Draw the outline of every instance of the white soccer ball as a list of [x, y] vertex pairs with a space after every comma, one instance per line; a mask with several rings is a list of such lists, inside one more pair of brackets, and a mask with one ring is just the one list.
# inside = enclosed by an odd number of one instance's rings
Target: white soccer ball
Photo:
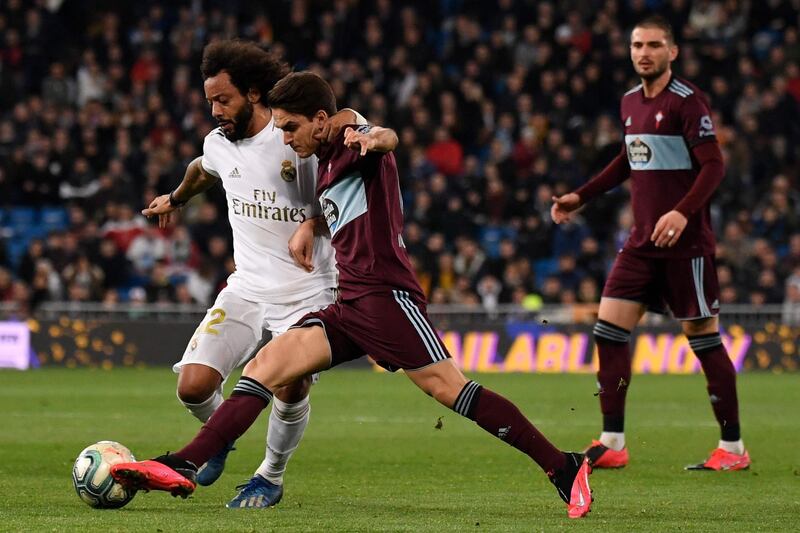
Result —
[[110, 441], [101, 441], [85, 448], [78, 456], [74, 464], [72, 473], [73, 483], [78, 496], [91, 507], [105, 509], [120, 508], [127, 504], [135, 495], [136, 491], [125, 488], [114, 480], [110, 474], [111, 466], [118, 463], [134, 462], [135, 458], [128, 448], [116, 442]]

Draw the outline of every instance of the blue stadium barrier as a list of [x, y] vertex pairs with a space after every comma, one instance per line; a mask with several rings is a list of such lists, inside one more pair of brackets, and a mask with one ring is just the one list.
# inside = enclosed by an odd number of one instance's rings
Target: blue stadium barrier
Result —
[[27, 226], [31, 226], [37, 223], [37, 213], [36, 209], [29, 207], [14, 207], [9, 210], [8, 216], [9, 226], [16, 228], [21, 229]]
[[56, 230], [65, 230], [69, 225], [69, 219], [67, 210], [61, 207], [45, 207], [40, 210], [40, 225], [49, 231]]
[[27, 242], [33, 239], [42, 239], [46, 237], [51, 230], [52, 229], [40, 224], [34, 224], [34, 225], [18, 228], [14, 236], [16, 240], [23, 240]]

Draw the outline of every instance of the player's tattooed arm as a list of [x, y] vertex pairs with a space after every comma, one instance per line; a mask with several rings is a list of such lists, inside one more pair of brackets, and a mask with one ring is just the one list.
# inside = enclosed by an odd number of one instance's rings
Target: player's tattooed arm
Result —
[[211, 188], [219, 178], [205, 170], [202, 165], [202, 155], [193, 160], [187, 167], [185, 175], [182, 182], [173, 192], [173, 202], [182, 204], [187, 202], [192, 197]]
[[202, 155], [191, 162], [187, 167], [184, 178], [179, 186], [171, 193], [154, 198], [147, 208], [142, 210], [142, 214], [147, 217], [158, 216], [159, 220], [159, 227], [164, 228], [171, 220], [171, 213], [181, 207], [192, 197], [210, 188], [219, 178], [205, 171], [202, 166]]
[[396, 132], [392, 129], [374, 126], [371, 127], [368, 126], [355, 129], [348, 127], [345, 131], [344, 143], [347, 148], [359, 151], [362, 157], [371, 151], [378, 152], [389, 152], [394, 150], [397, 146], [399, 141]]
[[300, 224], [290, 239], [288, 245], [289, 253], [297, 263], [308, 272], [313, 272], [313, 259], [314, 237], [326, 234], [328, 230], [326, 222], [322, 216], [318, 216], [309, 219]]

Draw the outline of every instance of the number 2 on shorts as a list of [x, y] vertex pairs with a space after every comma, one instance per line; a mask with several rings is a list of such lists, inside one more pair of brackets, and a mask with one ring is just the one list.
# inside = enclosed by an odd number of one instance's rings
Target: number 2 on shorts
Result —
[[219, 331], [213, 327], [221, 323], [225, 320], [226, 314], [224, 310], [219, 308], [211, 310], [211, 320], [208, 321], [203, 328], [200, 333], [205, 333], [214, 335], [218, 335]]

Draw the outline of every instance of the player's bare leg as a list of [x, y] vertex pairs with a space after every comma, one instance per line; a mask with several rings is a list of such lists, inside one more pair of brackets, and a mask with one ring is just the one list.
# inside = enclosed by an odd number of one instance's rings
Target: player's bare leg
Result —
[[626, 394], [631, 380], [631, 369], [629, 341], [631, 332], [646, 311], [645, 306], [639, 302], [603, 297], [600, 303], [597, 323], [593, 329], [599, 357], [599, 370], [597, 376], [600, 389], [598, 393], [603, 417], [603, 429], [599, 439], [593, 441], [586, 451], [587, 456], [594, 467], [605, 468], [617, 468], [625, 466], [628, 461], [628, 453], [625, 447], [624, 420]]
[[749, 467], [750, 459], [741, 438], [736, 383], [736, 371], [720, 338], [718, 317], [711, 317], [702, 319], [682, 322], [682, 327], [692, 349], [700, 362], [707, 380], [707, 388], [713, 411], [722, 431], [718, 445], [709, 459], [701, 463], [686, 468], [708, 470], [741, 470]]
[[113, 465], [112, 475], [121, 482], [133, 488], [141, 489], [164, 490], [185, 496], [194, 490], [197, 465], [202, 465], [219, 452], [229, 443], [239, 438], [252, 424], [274, 397], [271, 391], [290, 384], [300, 378], [328, 368], [331, 362], [331, 351], [323, 329], [318, 326], [290, 330], [262, 348], [256, 356], [245, 367], [242, 377], [236, 385], [231, 395], [215, 412], [190, 443], [178, 452], [159, 457], [154, 460]]
[[449, 358], [417, 370], [405, 371], [409, 378], [421, 389], [445, 406], [474, 421], [483, 429], [529, 456], [544, 470], [557, 489], [560, 496], [567, 504], [569, 518], [579, 518], [588, 514], [592, 500], [588, 479], [591, 468], [582, 454], [562, 452], [551, 444], [522, 414], [515, 405], [505, 398], [466, 378]]
[[191, 363], [183, 365], [180, 369], [178, 378], [177, 393], [178, 398], [191, 413], [202, 422], [206, 422], [214, 411], [224, 400], [221, 389], [223, 378], [217, 370], [207, 365]]

